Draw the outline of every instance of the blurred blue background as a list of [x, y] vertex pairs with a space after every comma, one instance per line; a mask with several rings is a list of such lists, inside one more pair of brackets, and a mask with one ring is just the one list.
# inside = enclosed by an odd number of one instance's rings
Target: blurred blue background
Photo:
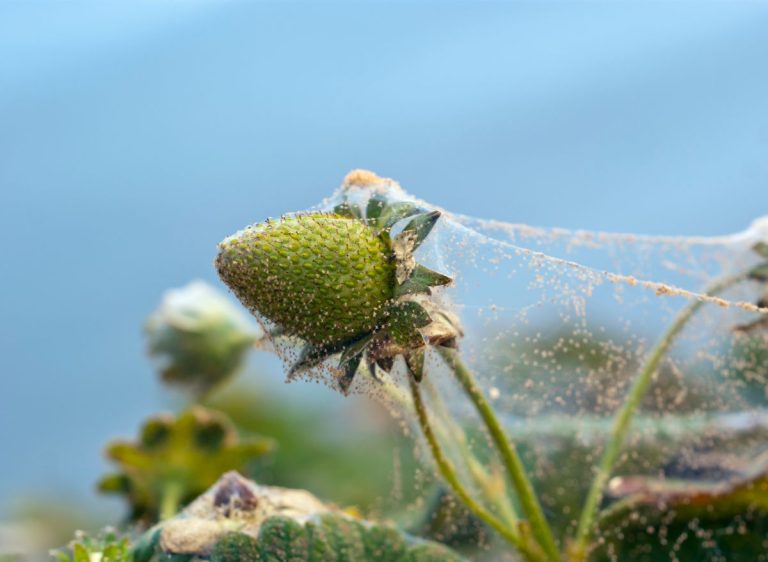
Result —
[[141, 325], [164, 291], [198, 277], [217, 282], [211, 264], [217, 242], [241, 226], [313, 205], [332, 192], [350, 168], [364, 167], [397, 179], [412, 193], [449, 209], [472, 215], [537, 225], [666, 234], [721, 234], [739, 230], [768, 210], [768, 4], [755, 2], [609, 2], [437, 3], [283, 4], [233, 2], [5, 2], [0, 3], [0, 234], [3, 248], [0, 281], [0, 508], [18, 495], [56, 489], [90, 497], [94, 480], [105, 468], [98, 451], [109, 437], [133, 434], [142, 417], [165, 402], [144, 352]]

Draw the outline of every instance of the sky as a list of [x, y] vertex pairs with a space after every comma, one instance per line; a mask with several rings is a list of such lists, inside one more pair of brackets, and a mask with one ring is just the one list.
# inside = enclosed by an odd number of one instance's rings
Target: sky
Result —
[[462, 214], [533, 225], [653, 234], [716, 235], [740, 231], [768, 210], [768, 33], [768, 5], [760, 2], [679, 2], [287, 3], [215, 1], [57, 2], [4, 0], [0, 5], [0, 234], [3, 243], [0, 300], [0, 508], [20, 494], [57, 488], [87, 495], [106, 466], [97, 451], [109, 437], [133, 434], [141, 418], [165, 402], [145, 355], [141, 326], [166, 289], [199, 278], [218, 284], [212, 264], [217, 242], [245, 225], [312, 206], [331, 194], [349, 169], [366, 168], [396, 179], [412, 194]]

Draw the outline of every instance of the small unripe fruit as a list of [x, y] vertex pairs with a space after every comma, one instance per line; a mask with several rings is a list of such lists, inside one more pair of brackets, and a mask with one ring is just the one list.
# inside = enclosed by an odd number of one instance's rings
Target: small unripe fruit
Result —
[[245, 306], [280, 327], [285, 334], [298, 336], [315, 345], [333, 346], [345, 343], [372, 331], [385, 319], [389, 305], [394, 298], [396, 282], [392, 248], [387, 238], [379, 235], [362, 221], [335, 215], [310, 214], [294, 216], [248, 228], [220, 243], [216, 264], [220, 276]]
[[[423, 351], [427, 344], [454, 348], [462, 330], [448, 313], [431, 301], [434, 288], [450, 284], [451, 278], [417, 263], [415, 252], [430, 233], [441, 215], [440, 211], [424, 209], [414, 202], [390, 200], [371, 186], [381, 179], [370, 172], [354, 172], [343, 185], [371, 188], [367, 198], [353, 201], [344, 193], [331, 212], [296, 215], [247, 228], [220, 242], [216, 265], [220, 276], [245, 306], [271, 326], [270, 335], [301, 338], [303, 344], [287, 373], [289, 378], [322, 365], [332, 368], [339, 389], [346, 395], [361, 367], [376, 379], [379, 370], [389, 374], [397, 356], [403, 356], [414, 379], [418, 381], [423, 375]], [[403, 225], [393, 236], [392, 231], [402, 220]], [[335, 356], [338, 361], [334, 367], [328, 363]]]
[[235, 374], [241, 367], [248, 351], [263, 335], [261, 329], [237, 307], [216, 289], [201, 281], [195, 281], [182, 288], [170, 290], [165, 295], [161, 304], [149, 317], [145, 326], [150, 354], [158, 360], [160, 374], [164, 382], [186, 389], [197, 395], [203, 395]]

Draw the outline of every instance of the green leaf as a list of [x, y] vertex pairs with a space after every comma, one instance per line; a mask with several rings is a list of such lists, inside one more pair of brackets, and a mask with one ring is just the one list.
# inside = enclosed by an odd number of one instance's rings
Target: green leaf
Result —
[[421, 265], [417, 264], [411, 274], [405, 281], [396, 288], [396, 296], [401, 296], [409, 294], [413, 294], [424, 293], [429, 294], [431, 291], [431, 287], [440, 286], [450, 284], [453, 280], [452, 278]]
[[399, 322], [409, 323], [418, 328], [426, 326], [431, 322], [431, 318], [429, 314], [422, 305], [414, 301], [404, 301], [393, 306], [391, 312], [391, 317]]
[[211, 555], [211, 562], [261, 562], [262, 558], [262, 551], [257, 540], [249, 535], [239, 532], [229, 532], [219, 539], [214, 546]]
[[362, 538], [360, 525], [356, 522], [349, 518], [335, 515], [324, 515], [320, 517], [321, 528], [323, 532], [324, 540], [328, 542], [335, 557], [333, 559], [339, 562], [351, 562], [364, 560], [364, 551], [365, 547]]
[[150, 468], [152, 463], [151, 456], [141, 449], [136, 447], [133, 443], [116, 440], [108, 444], [105, 448], [105, 453], [108, 458], [117, 463], [127, 466], [131, 466], [135, 468]]
[[195, 445], [201, 449], [209, 452], [213, 454], [220, 450], [224, 445], [226, 440], [231, 437], [231, 432], [229, 428], [216, 419], [205, 419], [197, 423], [199, 424], [190, 430], [194, 435]]
[[55, 558], [57, 562], [70, 562], [70, 558], [68, 554], [62, 551], [58, 550], [54, 550], [50, 553], [53, 558]]
[[441, 215], [440, 211], [437, 210], [419, 215], [410, 221], [404, 228], [399, 236], [407, 235], [409, 233], [413, 233], [415, 236], [411, 251], [415, 251], [427, 237]]
[[348, 345], [342, 353], [338, 367], [344, 370], [338, 381], [340, 389], [346, 396], [357, 372], [367, 347], [373, 338], [375, 334], [369, 334]]
[[162, 529], [156, 526], [142, 534], [133, 546], [131, 550], [133, 562], [150, 562], [158, 546]]
[[126, 493], [130, 491], [130, 478], [124, 474], [112, 474], [102, 477], [98, 482], [97, 487], [98, 491], [106, 493]]
[[84, 544], [80, 543], [76, 543], [72, 545], [72, 562], [90, 562], [91, 558], [90, 554], [90, 550]]
[[148, 448], [153, 448], [157, 446], [162, 446], [166, 443], [170, 435], [171, 429], [170, 419], [157, 417], [147, 420], [142, 428], [140, 438], [143, 445]]
[[462, 562], [465, 560], [455, 552], [444, 546], [437, 543], [430, 543], [416, 546], [410, 549], [405, 557], [400, 562]]
[[97, 536], [91, 536], [78, 532], [75, 539], [69, 546], [68, 551], [62, 550], [54, 550], [49, 554], [59, 562], [91, 562], [97, 559], [106, 562], [131, 562], [132, 556], [128, 539], [117, 535], [111, 528], [105, 528]]
[[[768, 458], [759, 459], [744, 474], [722, 481], [715, 481], [660, 479], [643, 476], [632, 476], [613, 479], [610, 488], [611, 495], [621, 498], [603, 512], [598, 523], [600, 538], [621, 553], [620, 559], [630, 559], [637, 552], [653, 553], [649, 560], [675, 555], [678, 560], [708, 560], [716, 554], [724, 560], [757, 560], [764, 552], [765, 533], [768, 529]], [[735, 525], [740, 526], [739, 540], [733, 541], [729, 530]], [[663, 535], [663, 541], [651, 539]]]
[[366, 556], [368, 560], [373, 560], [383, 562], [397, 562], [401, 559], [405, 552], [407, 547], [405, 539], [402, 533], [393, 528], [379, 525], [373, 525], [363, 530], [363, 539]]
[[306, 344], [302, 349], [297, 360], [288, 371], [287, 378], [290, 379], [303, 370], [307, 370], [316, 367], [333, 355], [339, 352], [339, 348], [334, 347], [316, 346], [312, 344]]
[[399, 562], [462, 562], [464, 559], [454, 552], [442, 545], [435, 543], [423, 544], [410, 548], [407, 553]]
[[422, 212], [421, 208], [414, 204], [409, 202], [397, 202], [389, 205], [384, 209], [377, 222], [378, 227], [382, 230], [387, 231], [393, 227], [398, 221]]
[[303, 526], [294, 520], [287, 517], [276, 516], [268, 519], [262, 524], [259, 536], [259, 545], [262, 555], [261, 562], [306, 562], [309, 557], [309, 551], [308, 538]]
[[358, 219], [362, 218], [360, 210], [356, 205], [351, 205], [345, 201], [333, 208], [333, 214], [354, 219]]
[[339, 362], [339, 367], [341, 368], [353, 358], [362, 355], [366, 348], [373, 338], [373, 334], [369, 334], [349, 344], [342, 353]]
[[612, 484], [611, 491], [613, 495], [623, 498], [608, 509], [602, 518], [604, 522], [617, 519], [627, 514], [637, 517], [640, 512], [647, 513], [649, 517], [662, 516], [680, 518], [685, 520], [698, 519], [718, 519], [753, 510], [762, 510], [768, 512], [768, 479], [767, 468], [763, 467], [760, 473], [721, 482], [715, 482], [692, 480], [660, 479], [642, 476], [616, 478]]
[[343, 394], [347, 395], [351, 385], [357, 372], [362, 359], [362, 354], [357, 354], [347, 361], [343, 368], [344, 368], [342, 375], [338, 378], [339, 387]]
[[431, 318], [425, 309], [419, 304], [413, 301], [406, 301], [397, 304], [392, 307], [390, 317], [387, 323], [387, 331], [395, 342], [399, 345], [406, 348], [412, 348], [424, 345], [424, 339], [419, 330], [431, 322]]
[[309, 521], [304, 525], [309, 539], [309, 556], [308, 560], [311, 562], [335, 562], [337, 559], [334, 548], [331, 543], [330, 539], [326, 535], [323, 525], [315, 521]]
[[374, 194], [369, 200], [366, 209], [365, 218], [369, 220], [374, 224], [378, 224], [378, 219], [387, 205], [387, 201], [385, 197], [379, 194]]
[[109, 544], [103, 549], [102, 554], [102, 562], [114, 562], [120, 559], [127, 543], [125, 540], [121, 542], [126, 544], [117, 544], [115, 543]]
[[[135, 562], [184, 562], [178, 557], [222, 562], [429, 562], [433, 560], [462, 561], [460, 557], [441, 545], [414, 537], [390, 525], [355, 518], [324, 504], [306, 491], [260, 486], [232, 472], [225, 475], [184, 513], [163, 522], [140, 538], [134, 550]], [[237, 509], [225, 509], [234, 497], [239, 500], [248, 497], [248, 501], [239, 503]]]

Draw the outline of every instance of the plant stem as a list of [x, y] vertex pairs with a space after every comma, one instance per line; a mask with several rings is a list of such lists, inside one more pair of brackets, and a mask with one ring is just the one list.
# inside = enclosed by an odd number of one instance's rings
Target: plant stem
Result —
[[418, 422], [440, 474], [456, 495], [475, 515], [491, 527], [522, 552], [531, 560], [542, 560], [541, 556], [530, 548], [519, 536], [516, 532], [506, 526], [490, 512], [472, 498], [459, 479], [454, 467], [445, 455], [434, 433], [417, 383], [411, 379], [410, 386]]
[[550, 561], [560, 562], [561, 557], [550, 527], [544, 515], [540, 504], [520, 458], [503, 429], [494, 411], [484, 396], [472, 373], [463, 363], [455, 350], [438, 346], [438, 351], [452, 370], [479, 414], [500, 454], [504, 466], [516, 492], [524, 512], [529, 521], [532, 533]]
[[515, 529], [518, 527], [519, 518], [505, 488], [506, 484], [503, 478], [494, 480], [492, 476], [488, 473], [472, 451], [467, 441], [464, 430], [455, 423], [448, 413], [442, 398], [430, 379], [426, 378], [419, 384], [426, 389], [435, 412], [439, 430], [443, 425], [447, 434], [459, 446], [461, 456], [466, 462], [469, 473], [480, 490], [485, 501], [496, 506], [500, 516], [507, 525]]
[[176, 515], [179, 509], [183, 488], [177, 481], [168, 481], [163, 488], [161, 500], [159, 516], [161, 521], [168, 519]]
[[[687, 323], [706, 301], [698, 298], [682, 309], [674, 321], [660, 339], [646, 360], [630, 389], [620, 410], [615, 417], [609, 440], [582, 510], [573, 549], [573, 556], [578, 560], [584, 559], [591, 533], [593, 521], [606, 484], [611, 474], [633, 418], [658, 368], [659, 364], [675, 340]], [[704, 291], [706, 296], [714, 296], [746, 278], [746, 272], [724, 278], [714, 283]]]
[[[459, 447], [459, 453], [467, 464], [467, 468], [475, 484], [481, 492], [485, 501], [496, 506], [499, 514], [503, 521], [512, 532], [519, 536], [518, 529], [519, 518], [512, 504], [506, 491], [494, 485], [491, 477], [471, 450], [467, 442], [464, 432], [448, 415], [443, 401], [437, 389], [431, 383], [429, 379], [425, 379], [420, 384], [427, 392], [436, 414], [430, 424], [433, 432], [437, 433], [436, 440], [440, 438], [451, 440]], [[381, 385], [387, 398], [394, 402], [405, 411], [412, 413], [414, 409], [413, 400], [406, 400], [409, 394], [403, 394], [400, 388], [383, 381]]]

